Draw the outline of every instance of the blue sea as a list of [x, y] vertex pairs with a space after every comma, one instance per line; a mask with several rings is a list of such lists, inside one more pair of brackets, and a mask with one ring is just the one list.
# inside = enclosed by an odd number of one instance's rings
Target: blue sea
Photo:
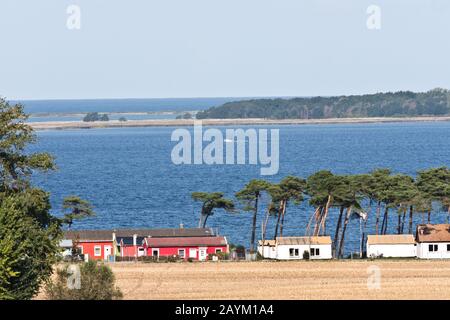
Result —
[[[450, 122], [421, 123], [357, 124], [262, 126], [256, 128], [280, 128], [280, 169], [278, 175], [261, 177], [258, 165], [174, 165], [171, 161], [171, 151], [176, 142], [171, 142], [171, 133], [175, 128], [167, 127], [127, 128], [39, 131], [37, 144], [32, 147], [32, 151], [47, 151], [55, 155], [58, 168], [57, 172], [35, 175], [35, 182], [50, 192], [54, 214], [60, 214], [62, 198], [69, 195], [78, 195], [93, 202], [97, 216], [74, 223], [74, 228], [141, 228], [178, 227], [181, 222], [186, 227], [197, 227], [200, 207], [190, 199], [192, 191], [222, 191], [230, 198], [251, 179], [260, 178], [276, 181], [287, 175], [306, 177], [318, 170], [328, 169], [337, 174], [349, 174], [364, 173], [380, 167], [390, 168], [395, 172], [415, 175], [417, 170], [445, 165], [450, 167]], [[232, 243], [249, 245], [251, 229], [251, 214], [246, 212], [232, 214], [218, 211], [207, 221], [210, 227], [218, 228]], [[314, 210], [305, 202], [301, 206], [289, 205], [286, 216], [285, 235], [303, 235], [309, 217]], [[349, 225], [346, 243], [346, 253], [358, 251], [359, 220], [353, 220]], [[330, 214], [326, 232], [333, 234], [337, 213], [334, 209]], [[396, 217], [392, 211], [389, 224], [390, 230], [394, 232]], [[434, 221], [446, 221], [446, 214], [435, 214]], [[257, 233], [259, 237], [264, 208], [261, 208]], [[273, 234], [274, 218], [269, 226], [268, 237]], [[369, 230], [373, 230], [374, 215], [369, 218]], [[420, 222], [423, 216], [417, 215], [414, 222]], [[262, 198], [263, 207], [268, 198]]]

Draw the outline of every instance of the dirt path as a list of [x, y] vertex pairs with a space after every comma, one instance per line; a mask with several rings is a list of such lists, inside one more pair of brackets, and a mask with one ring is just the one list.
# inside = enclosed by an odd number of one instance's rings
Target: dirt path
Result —
[[[294, 262], [246, 262], [192, 263], [119, 263], [112, 265], [119, 286], [124, 293], [124, 299], [450, 299], [450, 261], [389, 260], [390, 261], [340, 261]], [[379, 290], [377, 284], [377, 274], [379, 270], [380, 275]]]

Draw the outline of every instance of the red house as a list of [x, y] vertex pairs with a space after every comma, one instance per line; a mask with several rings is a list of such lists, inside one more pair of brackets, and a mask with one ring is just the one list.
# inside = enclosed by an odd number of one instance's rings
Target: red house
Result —
[[72, 240], [73, 243], [76, 243], [77, 247], [80, 249], [80, 253], [84, 255], [85, 259], [102, 260], [107, 260], [109, 256], [115, 255], [115, 245], [113, 240], [113, 236], [111, 230], [81, 230], [79, 231], [66, 231], [64, 235], [64, 240]]
[[[228, 252], [228, 244], [226, 238], [217, 236], [213, 230], [208, 228], [172, 228], [170, 229], [129, 229], [107, 230], [82, 230], [66, 231], [64, 239], [69, 240], [76, 244], [86, 259], [103, 260], [107, 260], [112, 256], [131, 257], [136, 258], [140, 256], [171, 256], [175, 255], [186, 259], [191, 258], [197, 260], [206, 260], [209, 253], [224, 252]], [[158, 238], [159, 242], [155, 242]]]
[[227, 253], [229, 252], [229, 248], [226, 237], [220, 236], [214, 236], [212, 237], [190, 237], [168, 238], [162, 238], [146, 237], [144, 241], [144, 246], [147, 256], [159, 257], [162, 256], [177, 256], [183, 259], [191, 259], [201, 261], [207, 260], [209, 254], [215, 254], [220, 252]]

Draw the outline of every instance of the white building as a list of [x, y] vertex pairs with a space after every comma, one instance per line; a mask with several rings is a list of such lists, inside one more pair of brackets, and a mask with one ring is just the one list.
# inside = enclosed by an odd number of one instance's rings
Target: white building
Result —
[[450, 224], [425, 224], [417, 226], [417, 233], [416, 237], [417, 243], [417, 257], [423, 259], [441, 259], [450, 258]]
[[380, 257], [416, 257], [417, 252], [415, 240], [413, 234], [403, 234], [399, 235], [368, 235], [367, 240], [367, 257], [375, 258]]
[[281, 260], [296, 260], [303, 259], [306, 251], [309, 255], [309, 259], [332, 259], [331, 238], [328, 236], [312, 236], [310, 237], [277, 237], [276, 240], [267, 240], [263, 243], [259, 240], [258, 247], [258, 252], [265, 258]]

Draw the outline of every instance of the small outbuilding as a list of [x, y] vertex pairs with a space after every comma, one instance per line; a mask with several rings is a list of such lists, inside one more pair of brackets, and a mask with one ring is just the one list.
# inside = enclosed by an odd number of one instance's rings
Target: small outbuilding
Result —
[[417, 244], [417, 254], [418, 258], [425, 259], [445, 259], [450, 258], [450, 224], [425, 224], [417, 226], [417, 232], [416, 236]]
[[304, 236], [300, 237], [278, 237], [274, 240], [265, 241], [264, 244], [261, 240], [258, 244], [258, 252], [265, 258], [281, 260], [301, 260], [308, 256], [310, 260], [327, 259], [331, 259], [332, 255], [331, 240], [330, 236]]
[[413, 234], [406, 234], [394, 235], [391, 234], [387, 235], [368, 235], [367, 240], [367, 257], [375, 258], [386, 257], [384, 258], [393, 257], [403, 258], [410, 257], [416, 257], [417, 252], [415, 240]]

